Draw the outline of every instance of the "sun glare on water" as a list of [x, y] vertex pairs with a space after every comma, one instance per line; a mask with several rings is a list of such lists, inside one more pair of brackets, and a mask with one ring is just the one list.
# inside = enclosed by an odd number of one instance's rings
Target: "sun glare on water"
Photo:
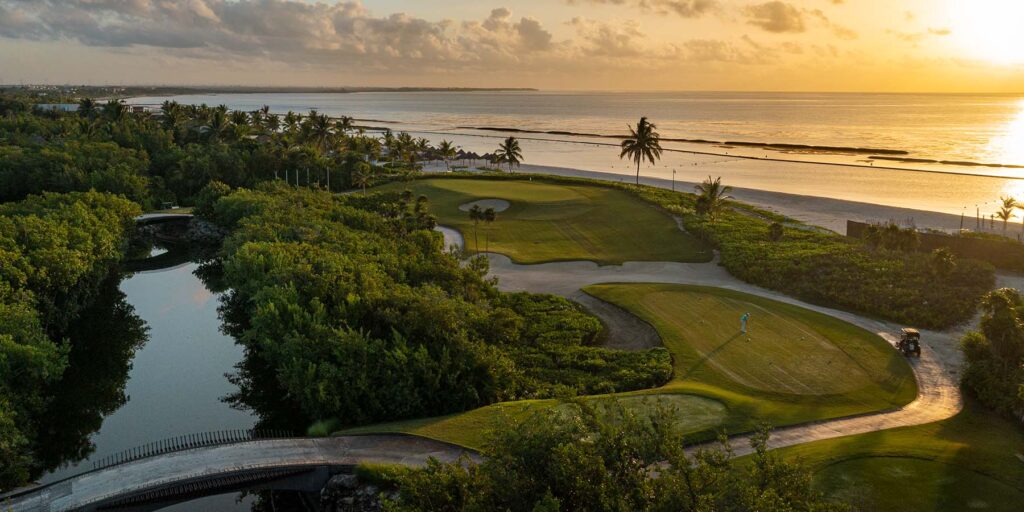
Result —
[[1024, 64], [1024, 0], [947, 0], [951, 22], [952, 37], [974, 57], [1000, 64]]

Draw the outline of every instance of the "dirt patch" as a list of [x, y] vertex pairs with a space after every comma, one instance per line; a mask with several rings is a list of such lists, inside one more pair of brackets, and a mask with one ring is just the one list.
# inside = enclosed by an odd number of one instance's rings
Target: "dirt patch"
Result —
[[633, 314], [617, 306], [580, 291], [568, 296], [572, 300], [583, 305], [586, 310], [600, 319], [605, 328], [601, 336], [600, 345], [605, 348], [634, 351], [639, 351], [662, 346], [661, 338], [653, 327]]

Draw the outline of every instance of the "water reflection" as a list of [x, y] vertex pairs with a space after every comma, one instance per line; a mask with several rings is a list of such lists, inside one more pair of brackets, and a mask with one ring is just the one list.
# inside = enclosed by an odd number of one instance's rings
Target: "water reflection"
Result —
[[65, 464], [79, 462], [90, 456], [96, 450], [90, 436], [100, 429], [104, 418], [127, 403], [125, 389], [134, 354], [148, 341], [147, 328], [119, 287], [121, 277], [116, 275], [109, 278], [102, 284], [96, 301], [82, 313], [78, 319], [70, 324], [64, 336], [70, 341], [69, 365], [62, 378], [53, 388], [53, 400], [42, 420], [43, 427], [36, 453], [39, 472], [55, 470]]
[[991, 160], [1004, 163], [1024, 165], [1024, 99], [1018, 102], [1017, 114], [1004, 126], [1001, 134], [990, 142], [988, 149]]

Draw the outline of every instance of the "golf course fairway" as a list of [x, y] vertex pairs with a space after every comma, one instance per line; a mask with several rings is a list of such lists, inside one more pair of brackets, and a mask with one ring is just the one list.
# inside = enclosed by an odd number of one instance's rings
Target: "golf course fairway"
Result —
[[[472, 253], [487, 251], [505, 254], [515, 262], [525, 264], [558, 261], [593, 261], [602, 265], [636, 261], [707, 262], [713, 257], [710, 248], [700, 240], [680, 230], [672, 217], [661, 209], [623, 191], [601, 186], [559, 184], [537, 181], [439, 178], [389, 184], [373, 189], [383, 191], [410, 190], [429, 199], [431, 212], [437, 216], [439, 224], [457, 229], [464, 237], [466, 250]], [[508, 207], [498, 213], [494, 223], [473, 222], [463, 206], [483, 199]]]
[[[725, 289], [675, 284], [603, 284], [586, 287], [583, 291], [627, 310], [654, 326], [674, 360], [674, 379], [660, 388], [584, 398], [588, 400], [641, 400], [635, 403], [641, 408], [661, 401], [680, 410], [681, 428], [695, 440], [709, 440], [719, 431], [734, 433], [751, 431], [763, 423], [780, 426], [895, 408], [910, 402], [917, 396], [916, 382], [908, 363], [880, 337], [840, 320], [788, 304]], [[452, 415], [362, 427], [342, 433], [406, 432], [473, 447], [481, 446], [488, 431], [504, 418], [522, 418], [534, 411], [557, 406], [564, 401], [551, 399], [507, 402]], [[749, 336], [739, 336], [739, 316], [745, 312], [751, 313]]]

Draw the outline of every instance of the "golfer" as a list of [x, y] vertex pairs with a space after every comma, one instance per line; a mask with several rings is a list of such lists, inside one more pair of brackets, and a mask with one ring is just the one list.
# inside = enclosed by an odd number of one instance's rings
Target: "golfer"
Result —
[[747, 331], [747, 325], [750, 315], [749, 313], [745, 313], [740, 317], [741, 327], [741, 333], [746, 335]]

